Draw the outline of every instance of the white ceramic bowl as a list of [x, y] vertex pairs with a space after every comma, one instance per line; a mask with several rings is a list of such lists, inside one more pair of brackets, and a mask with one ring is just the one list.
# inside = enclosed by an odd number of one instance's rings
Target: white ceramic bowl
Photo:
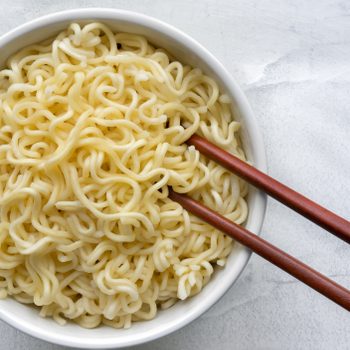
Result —
[[[235, 81], [215, 57], [202, 46], [185, 34], [173, 27], [156, 19], [141, 14], [119, 10], [111, 9], [94, 8], [92, 9], [79, 9], [50, 14], [27, 23], [11, 31], [0, 38], [0, 68], [4, 65], [6, 58], [24, 46], [44, 40], [54, 35], [74, 21], [81, 23], [93, 21], [101, 21], [107, 24], [115, 31], [121, 31], [142, 34], [158, 47], [163, 47], [181, 61], [200, 68], [219, 82], [223, 91], [230, 95], [234, 102], [237, 116], [242, 124], [242, 133], [243, 145], [249, 160], [261, 170], [266, 171], [266, 166], [264, 148], [261, 136], [251, 110], [245, 97]], [[238, 277], [248, 262], [251, 252], [237, 244], [224, 269], [216, 271], [208, 284], [199, 294], [192, 298], [178, 303], [168, 310], [160, 311], [154, 320], [136, 323], [129, 329], [116, 330], [105, 326], [90, 330], [82, 328], [72, 323], [62, 327], [50, 319], [46, 319], [39, 317], [38, 310], [10, 299], [0, 301], [0, 318], [20, 330], [33, 336], [50, 342], [73, 347], [97, 349], [104, 348], [118, 348], [147, 342], [168, 334], [186, 325], [201, 315], [220, 299]], [[245, 226], [253, 232], [259, 233], [264, 218], [266, 203], [266, 196], [252, 188], [248, 197], [249, 215]]]

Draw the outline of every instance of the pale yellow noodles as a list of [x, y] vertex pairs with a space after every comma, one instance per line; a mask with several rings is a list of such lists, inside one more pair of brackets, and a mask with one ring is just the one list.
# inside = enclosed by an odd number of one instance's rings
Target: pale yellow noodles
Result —
[[51, 316], [62, 325], [69, 318], [84, 327], [94, 327], [102, 323], [115, 327], [129, 327], [132, 321], [153, 319], [158, 308], [168, 308], [177, 301], [198, 293], [211, 277], [215, 264], [223, 266], [232, 248], [231, 240], [187, 212], [168, 198], [168, 186], [181, 193], [187, 193], [240, 224], [247, 217], [247, 206], [244, 197], [248, 189], [244, 183], [213, 162], [206, 160], [193, 148], [183, 144], [195, 131], [223, 148], [244, 158], [237, 136], [239, 124], [233, 120], [228, 97], [220, 94], [216, 82], [201, 72], [170, 58], [165, 51], [154, 47], [142, 36], [124, 33], [115, 34], [103, 24], [93, 23], [82, 26], [74, 23], [52, 40], [25, 48], [10, 58], [6, 69], [0, 71], [0, 297], [12, 296], [21, 302], [40, 306], [42, 316]]

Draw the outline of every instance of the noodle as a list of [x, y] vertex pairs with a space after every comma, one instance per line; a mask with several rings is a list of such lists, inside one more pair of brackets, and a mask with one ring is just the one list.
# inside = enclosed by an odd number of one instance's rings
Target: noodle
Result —
[[129, 327], [133, 321], [153, 319], [159, 308], [164, 309], [201, 291], [213, 273], [215, 265], [223, 266], [232, 248], [232, 240], [195, 217], [168, 198], [168, 185], [180, 193], [187, 193], [239, 224], [247, 218], [246, 184], [215, 163], [206, 159], [193, 148], [182, 144], [195, 132], [244, 159], [237, 135], [239, 124], [233, 120], [228, 96], [221, 94], [215, 81], [201, 72], [172, 59], [164, 50], [155, 48], [142, 36], [124, 33], [115, 34], [102, 23], [91, 23], [83, 26], [73, 23], [53, 40], [24, 48], [9, 59], [7, 66], [0, 74], [0, 297], [13, 296], [18, 302], [39, 305], [41, 316], [52, 316], [60, 325], [71, 319], [84, 327], [92, 328], [102, 323], [115, 327]]

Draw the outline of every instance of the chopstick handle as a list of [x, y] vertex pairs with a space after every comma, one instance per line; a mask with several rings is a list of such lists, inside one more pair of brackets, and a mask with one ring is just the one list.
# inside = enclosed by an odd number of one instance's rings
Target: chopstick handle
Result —
[[208, 208], [200, 203], [185, 195], [176, 193], [169, 188], [169, 197], [174, 201], [178, 202], [182, 207], [212, 226], [231, 237], [243, 245], [249, 248], [254, 252], [291, 275], [315, 290], [322, 294], [350, 312], [350, 291], [298, 260], [263, 239]]
[[225, 151], [203, 138], [197, 135], [193, 135], [186, 143], [192, 145], [202, 154], [226, 168], [246, 181], [287, 206], [348, 243], [350, 243], [350, 222], [323, 207], [283, 184], [274, 179], [255, 168], [244, 162], [237, 157]]

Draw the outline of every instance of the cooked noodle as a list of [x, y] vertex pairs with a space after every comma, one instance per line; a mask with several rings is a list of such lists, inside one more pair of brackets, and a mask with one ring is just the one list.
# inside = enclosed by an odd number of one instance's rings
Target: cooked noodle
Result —
[[217, 83], [198, 69], [193, 69], [173, 59], [163, 50], [154, 47], [142, 36], [124, 33], [115, 34], [102, 23], [93, 23], [82, 26], [74, 23], [54, 39], [25, 48], [10, 58], [6, 68], [0, 72], [0, 297], [12, 296], [22, 303], [34, 304], [41, 308], [41, 315], [53, 317], [60, 325], [71, 319], [84, 327], [92, 328], [102, 323], [115, 327], [129, 327], [133, 321], [153, 319], [159, 308], [168, 308], [177, 301], [198, 293], [209, 280], [215, 265], [223, 266], [232, 248], [231, 239], [189, 214], [180, 205], [168, 199], [168, 186], [181, 193], [187, 193], [239, 224], [247, 218], [247, 207], [244, 197], [247, 192], [246, 184], [215, 163], [204, 158], [193, 148], [183, 144], [192, 134], [198, 133], [225, 149], [245, 159], [236, 134], [240, 125], [233, 119], [228, 96], [220, 94]]

